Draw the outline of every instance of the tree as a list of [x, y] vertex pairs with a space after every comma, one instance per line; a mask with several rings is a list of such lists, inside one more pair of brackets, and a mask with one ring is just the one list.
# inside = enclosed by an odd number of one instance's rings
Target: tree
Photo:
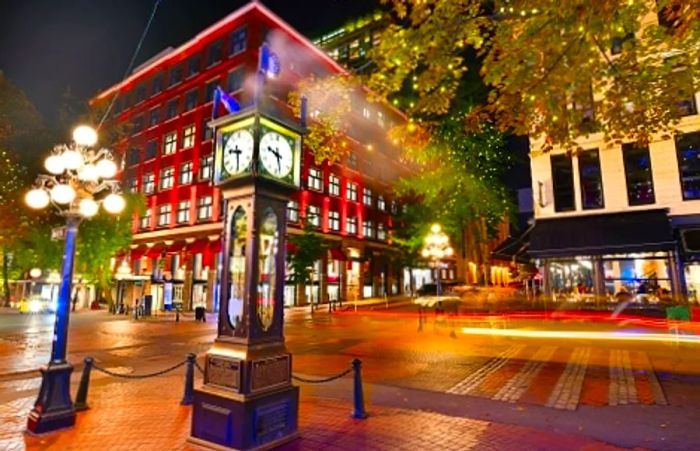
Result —
[[[370, 87], [386, 95], [398, 92], [414, 77], [419, 100], [406, 106], [410, 114], [441, 116], [448, 113], [462, 77], [471, 69], [463, 49], [474, 49], [482, 63], [480, 71], [489, 90], [486, 102], [474, 106], [465, 116], [465, 124], [469, 126], [492, 122], [501, 130], [543, 138], [547, 146], [559, 145], [569, 148], [577, 147], [576, 138], [600, 131], [607, 140], [634, 140], [645, 142], [656, 134], [672, 132], [680, 119], [679, 110], [694, 91], [700, 53], [697, 43], [700, 36], [700, 2], [696, 0], [662, 0], [656, 1], [600, 0], [557, 2], [538, 0], [483, 2], [479, 0], [436, 0], [417, 2], [402, 0], [383, 0], [392, 4], [396, 21], [383, 33], [381, 44], [372, 51], [378, 69], [370, 78]], [[651, 20], [658, 12], [662, 23]]]
[[291, 281], [297, 286], [299, 299], [302, 303], [305, 298], [305, 286], [313, 282], [314, 267], [317, 261], [321, 259], [328, 249], [321, 236], [315, 230], [308, 220], [305, 220], [303, 229], [301, 234], [289, 235], [288, 240], [293, 250], [287, 254], [288, 263], [291, 270]]
[[96, 286], [98, 296], [107, 300], [110, 306], [113, 302], [111, 291], [113, 280], [112, 258], [120, 252], [128, 250], [132, 240], [132, 223], [134, 215], [140, 215], [144, 207], [144, 201], [141, 196], [125, 192], [126, 208], [116, 217], [103, 211], [89, 220], [84, 220], [80, 226], [77, 242], [75, 272], [80, 273], [85, 281]]

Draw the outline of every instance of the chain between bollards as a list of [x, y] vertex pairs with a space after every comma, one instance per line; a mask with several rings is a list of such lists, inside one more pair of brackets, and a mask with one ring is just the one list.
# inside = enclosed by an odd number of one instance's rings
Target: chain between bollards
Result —
[[76, 411], [83, 411], [89, 409], [89, 407], [87, 404], [87, 397], [89, 385], [90, 376], [93, 363], [93, 359], [90, 357], [86, 357], [84, 360], [84, 365], [77, 394], [76, 397], [76, 401], [74, 405]]

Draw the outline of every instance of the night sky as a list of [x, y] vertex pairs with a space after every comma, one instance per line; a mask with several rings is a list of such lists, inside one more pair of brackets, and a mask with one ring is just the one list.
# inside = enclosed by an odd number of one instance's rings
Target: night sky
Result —
[[[36, 106], [49, 124], [55, 123], [62, 96], [69, 86], [76, 98], [85, 99], [121, 80], [151, 11], [155, 0], [0, 0], [0, 69], [11, 82], [20, 87]], [[246, 0], [162, 0], [148, 35], [136, 61], [137, 65], [169, 46], [175, 47], [246, 3]], [[374, 0], [267, 0], [262, 2], [305, 35], [313, 36], [343, 24], [347, 18], [377, 9], [378, 2]]]

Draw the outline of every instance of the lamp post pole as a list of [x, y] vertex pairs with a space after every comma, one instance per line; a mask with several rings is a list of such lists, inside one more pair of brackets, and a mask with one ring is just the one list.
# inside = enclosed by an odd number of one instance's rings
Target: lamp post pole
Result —
[[56, 313], [50, 362], [41, 369], [42, 381], [37, 399], [28, 419], [27, 428], [30, 433], [39, 434], [73, 426], [75, 422], [75, 411], [70, 394], [70, 378], [73, 368], [66, 358], [74, 260], [78, 227], [83, 218], [89, 218], [98, 213], [100, 203], [107, 212], [116, 214], [123, 210], [125, 202], [119, 191], [119, 183], [112, 179], [116, 175], [117, 167], [107, 149], [95, 151], [91, 148], [97, 142], [97, 133], [89, 127], [81, 126], [73, 131], [74, 144], [57, 146], [52, 154], [45, 161], [45, 167], [51, 175], [39, 175], [34, 188], [27, 192], [24, 200], [31, 208], [42, 209], [52, 203], [66, 220], [64, 237], [65, 241], [60, 285]]

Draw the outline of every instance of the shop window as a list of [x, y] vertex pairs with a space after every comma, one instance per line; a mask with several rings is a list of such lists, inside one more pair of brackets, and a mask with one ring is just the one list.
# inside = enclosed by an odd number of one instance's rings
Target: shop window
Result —
[[357, 218], [355, 217], [348, 217], [346, 221], [346, 233], [352, 235], [353, 235], [357, 234]]
[[245, 75], [245, 67], [241, 66], [229, 72], [227, 79], [227, 91], [230, 93], [236, 92], [242, 88]]
[[169, 155], [175, 153], [177, 146], [177, 132], [174, 131], [169, 133], [165, 134], [163, 142], [163, 155]]
[[356, 183], [348, 181], [346, 187], [346, 196], [347, 200], [353, 201], [357, 201], [357, 190], [358, 188]]
[[200, 158], [200, 165], [199, 172], [198, 176], [199, 180], [210, 180], [212, 176], [213, 166], [213, 155], [208, 155]]
[[684, 200], [689, 200], [700, 199], [700, 132], [677, 135], [675, 139], [679, 169], [682, 195]]
[[158, 215], [157, 226], [166, 226], [170, 224], [171, 208], [171, 204], [166, 204], [158, 206]]
[[192, 124], [187, 126], [183, 128], [182, 143], [182, 148], [185, 149], [194, 146], [196, 133], [195, 126], [196, 125]]
[[627, 143], [622, 146], [628, 198], [628, 202], [630, 206], [651, 204], [655, 203], [655, 198], [652, 169], [648, 146], [641, 146], [631, 143]]
[[190, 221], [190, 200], [185, 200], [187, 201], [182, 201], [178, 202], [178, 205], [176, 215], [176, 220], [178, 224], [187, 223]]
[[143, 175], [142, 182], [143, 192], [146, 194], [150, 194], [154, 192], [155, 188], [155, 176], [153, 172], [151, 172]]
[[247, 41], [247, 28], [244, 26], [233, 31], [230, 38], [230, 46], [229, 55], [235, 55], [242, 52], [246, 49]]
[[315, 227], [319, 227], [320, 225], [320, 209], [318, 206], [310, 205], [308, 208], [307, 220], [309, 224]]
[[317, 191], [323, 191], [323, 178], [322, 171], [317, 168], [309, 168], [308, 181], [307, 179], [308, 188]]
[[575, 209], [575, 202], [572, 164], [570, 156], [565, 154], [551, 155], [551, 161], [555, 211], [559, 212], [566, 211], [570, 211]]
[[207, 56], [207, 66], [211, 66], [219, 62], [222, 58], [222, 54], [223, 42], [222, 40], [218, 40], [210, 45], [208, 49]]
[[599, 153], [598, 149], [593, 149], [582, 152], [578, 157], [581, 191], [582, 209], [595, 209], [604, 207], [604, 202], [602, 176], [599, 158]]
[[372, 193], [371, 189], [367, 188], [364, 188], [363, 193], [363, 204], [367, 206], [372, 206]]
[[329, 191], [330, 195], [336, 196], [340, 196], [340, 178], [334, 174], [329, 175]]
[[184, 185], [188, 184], [192, 182], [193, 174], [193, 163], [190, 161], [182, 164], [181, 165], [179, 179], [179, 184]]
[[287, 220], [290, 222], [295, 222], [295, 223], [299, 221], [299, 203], [295, 201], [291, 201], [288, 203], [287, 212]]
[[148, 208], [140, 218], [139, 225], [141, 229], [146, 229], [151, 227], [151, 222], [152, 210]]
[[197, 204], [197, 220], [203, 220], [208, 219], [212, 217], [213, 209], [213, 200], [212, 196], [205, 196], [198, 199]]
[[187, 78], [191, 77], [199, 73], [201, 64], [201, 56], [198, 54], [193, 56], [188, 60], [187, 67]]
[[331, 231], [336, 231], [336, 232], [340, 230], [340, 215], [338, 211], [329, 211], [329, 213], [328, 226]]
[[174, 184], [174, 168], [172, 167], [162, 168], [160, 175], [160, 180], [159, 189], [164, 190], [172, 188]]

